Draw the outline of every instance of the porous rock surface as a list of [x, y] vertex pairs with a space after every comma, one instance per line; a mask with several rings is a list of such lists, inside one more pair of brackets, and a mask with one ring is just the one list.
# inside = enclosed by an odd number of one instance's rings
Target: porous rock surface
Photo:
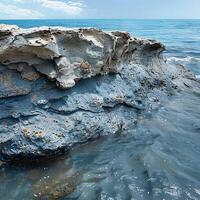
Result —
[[21, 29], [16, 26], [6, 25], [0, 25], [0, 160], [9, 160], [23, 157], [28, 158], [53, 155], [69, 149], [75, 144], [84, 142], [102, 135], [110, 135], [127, 133], [132, 130], [137, 122], [138, 116], [158, 106], [163, 99], [180, 89], [191, 87], [197, 84], [194, 76], [181, 65], [174, 66], [168, 65], [163, 57], [162, 52], [165, 48], [161, 43], [151, 40], [135, 39], [125, 32], [105, 32], [91, 28], [72, 29], [59, 27], [45, 27], [26, 29]]

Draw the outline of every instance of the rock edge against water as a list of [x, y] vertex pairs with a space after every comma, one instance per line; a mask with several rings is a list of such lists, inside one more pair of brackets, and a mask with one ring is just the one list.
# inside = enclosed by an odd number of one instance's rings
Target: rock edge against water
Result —
[[133, 38], [128, 33], [119, 31], [105, 32], [92, 28], [71, 29], [59, 27], [45, 27], [26, 29], [21, 29], [16, 26], [8, 25], [0, 25], [0, 150], [0, 160], [8, 160], [20, 158], [29, 158], [49, 156], [68, 150], [75, 144], [85, 142], [103, 135], [124, 134], [132, 131], [137, 122], [139, 115], [157, 107], [164, 100], [178, 90], [199, 86], [193, 74], [180, 65], [175, 66], [167, 64], [161, 53], [166, 49], [162, 44], [156, 41]]

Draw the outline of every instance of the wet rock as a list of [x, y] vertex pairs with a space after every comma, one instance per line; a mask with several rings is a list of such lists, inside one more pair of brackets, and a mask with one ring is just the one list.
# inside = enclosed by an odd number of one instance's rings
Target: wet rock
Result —
[[167, 64], [161, 52], [165, 49], [164, 45], [156, 41], [133, 38], [127, 32], [105, 32], [91, 28], [71, 29], [59, 27], [45, 27], [26, 29], [21, 29], [15, 26], [0, 25], [0, 142], [0, 160], [9, 160], [23, 158], [32, 159], [36, 157], [50, 156], [70, 149], [74, 144], [86, 142], [102, 135], [122, 134], [127, 133], [134, 128], [139, 114], [147, 112], [153, 108], [157, 108], [163, 100], [167, 100], [167, 96], [171, 95], [177, 91], [200, 86], [193, 73], [187, 71], [183, 66]]
[[34, 199], [37, 200], [43, 199], [52, 200], [61, 199], [59, 198], [65, 197], [71, 193], [75, 190], [75, 188], [74, 186], [67, 182], [57, 182], [59, 183], [55, 183], [52, 185], [42, 185], [42, 188], [37, 188], [34, 192]]
[[64, 198], [66, 197], [73, 192], [76, 188], [76, 183], [82, 176], [82, 172], [74, 172], [71, 174], [66, 174], [66, 171], [63, 177], [63, 174], [58, 173], [57, 176], [52, 176], [54, 177], [49, 176], [45, 176], [33, 185], [33, 195], [35, 200], [45, 199], [50, 200], [54, 200]]

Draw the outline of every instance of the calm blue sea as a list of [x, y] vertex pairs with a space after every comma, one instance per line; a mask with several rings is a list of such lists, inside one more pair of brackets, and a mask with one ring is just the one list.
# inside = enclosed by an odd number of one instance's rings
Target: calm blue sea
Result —
[[144, 38], [155, 39], [162, 42], [166, 45], [167, 49], [165, 53], [168, 58], [169, 62], [181, 63], [193, 71], [196, 75], [200, 75], [200, 20], [143, 20], [121, 19], [66, 19], [64, 20], [0, 20], [0, 23], [11, 24], [15, 24], [23, 28], [27, 28], [37, 26], [53, 26], [76, 27], [94, 27], [105, 30], [121, 30], [130, 32], [134, 36], [140, 37]]

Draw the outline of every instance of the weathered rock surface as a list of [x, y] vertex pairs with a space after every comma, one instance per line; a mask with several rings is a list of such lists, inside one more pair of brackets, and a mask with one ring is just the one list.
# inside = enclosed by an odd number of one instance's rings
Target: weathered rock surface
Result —
[[84, 142], [101, 135], [122, 134], [131, 131], [134, 127], [139, 114], [147, 111], [157, 106], [168, 96], [178, 90], [199, 85], [194, 76], [181, 65], [176, 66], [168, 65], [163, 57], [162, 52], [165, 48], [161, 43], [150, 40], [137, 39], [124, 32], [105, 32], [92, 28], [70, 29], [58, 27], [46, 27], [26, 29], [21, 29], [15, 26], [0, 25], [0, 160], [8, 160], [22, 157], [31, 158], [39, 156], [49, 156], [67, 150], [74, 144]]

